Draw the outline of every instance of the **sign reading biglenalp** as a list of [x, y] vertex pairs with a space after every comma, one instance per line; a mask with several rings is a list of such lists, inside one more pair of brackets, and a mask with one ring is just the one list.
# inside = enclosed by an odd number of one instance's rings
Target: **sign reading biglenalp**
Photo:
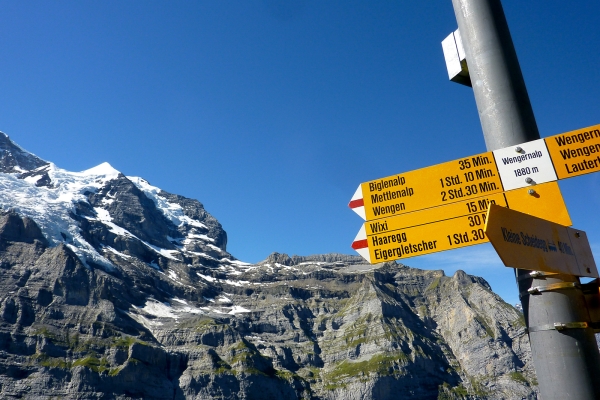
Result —
[[479, 226], [485, 223], [485, 213], [481, 207], [487, 208], [488, 203], [499, 205], [563, 225], [571, 224], [562, 196], [555, 181], [600, 170], [600, 124], [590, 127], [537, 140], [363, 183], [357, 189], [348, 205], [366, 221], [351, 246], [369, 262], [379, 262], [415, 256], [487, 242], [487, 238]]
[[572, 177], [593, 172], [600, 171], [600, 124], [589, 127], [493, 151], [363, 183], [359, 186], [348, 205], [366, 221], [438, 206], [482, 196]]
[[491, 152], [469, 157], [364, 183], [360, 185], [349, 205], [366, 220], [372, 220], [429, 208], [503, 191], [502, 184]]
[[530, 195], [527, 188], [479, 197], [450, 204], [365, 222], [354, 240], [352, 247], [364, 258], [372, 263], [388, 261], [459, 248], [489, 242], [483, 231], [489, 204], [510, 208], [565, 225], [570, 225], [571, 221], [558, 186], [557, 182], [549, 182], [544, 184], [536, 185], [535, 195]]

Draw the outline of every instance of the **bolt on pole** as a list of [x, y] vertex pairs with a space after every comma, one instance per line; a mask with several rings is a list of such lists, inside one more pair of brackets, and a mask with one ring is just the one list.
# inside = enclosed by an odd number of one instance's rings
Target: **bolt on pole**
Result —
[[[526, 270], [516, 270], [517, 282], [530, 339], [533, 360], [542, 400], [561, 399], [587, 400], [600, 399], [600, 355], [592, 328], [582, 328], [577, 323], [591, 321], [580, 286], [573, 288], [572, 281], [579, 285], [579, 278], [567, 275], [555, 275], [533, 274]], [[465, 53], [468, 70], [488, 152], [541, 138], [539, 132], [500, 0], [452, 0]], [[554, 285], [563, 284], [563, 289], [545, 291], [540, 294], [529, 293], [529, 288]], [[562, 329], [565, 325], [579, 328]]]

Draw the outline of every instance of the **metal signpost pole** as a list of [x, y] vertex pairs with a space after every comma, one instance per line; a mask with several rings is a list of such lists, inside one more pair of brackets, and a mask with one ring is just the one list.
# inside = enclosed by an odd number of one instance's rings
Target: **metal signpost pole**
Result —
[[[524, 270], [517, 270], [517, 281], [529, 334], [533, 358], [542, 398], [546, 400], [555, 399], [600, 399], [600, 356], [592, 328], [583, 328], [590, 319], [581, 289], [573, 284], [579, 282], [578, 278], [570, 275], [547, 275]], [[464, 49], [470, 77], [488, 151], [520, 144], [541, 138], [539, 133], [500, 0], [452, 0]]]

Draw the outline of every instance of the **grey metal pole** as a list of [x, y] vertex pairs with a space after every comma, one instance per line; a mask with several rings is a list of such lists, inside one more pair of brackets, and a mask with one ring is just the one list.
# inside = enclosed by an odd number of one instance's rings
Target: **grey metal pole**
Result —
[[[600, 356], [592, 328], [571, 328], [556, 330], [554, 323], [566, 324], [590, 321], [583, 294], [580, 288], [570, 288], [564, 283], [579, 282], [578, 278], [566, 275], [531, 276], [531, 271], [516, 270], [517, 282], [530, 338], [533, 359], [542, 399], [568, 399], [587, 400], [600, 399]], [[515, 145], [540, 138], [534, 115], [500, 0], [452, 0], [465, 52], [468, 68], [485, 140], [488, 151]], [[552, 284], [564, 285], [562, 289], [553, 289], [532, 295], [527, 291], [533, 287], [547, 287]]]

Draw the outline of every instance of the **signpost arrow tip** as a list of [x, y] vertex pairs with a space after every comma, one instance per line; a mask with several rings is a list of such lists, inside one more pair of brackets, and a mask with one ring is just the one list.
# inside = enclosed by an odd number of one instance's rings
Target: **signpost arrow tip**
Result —
[[366, 260], [371, 263], [366, 232], [364, 225], [361, 227], [352, 244], [352, 248], [362, 256]]
[[359, 185], [349, 204], [349, 207], [365, 220], [366, 220], [366, 216], [365, 211], [362, 191], [362, 187], [363, 186]]

